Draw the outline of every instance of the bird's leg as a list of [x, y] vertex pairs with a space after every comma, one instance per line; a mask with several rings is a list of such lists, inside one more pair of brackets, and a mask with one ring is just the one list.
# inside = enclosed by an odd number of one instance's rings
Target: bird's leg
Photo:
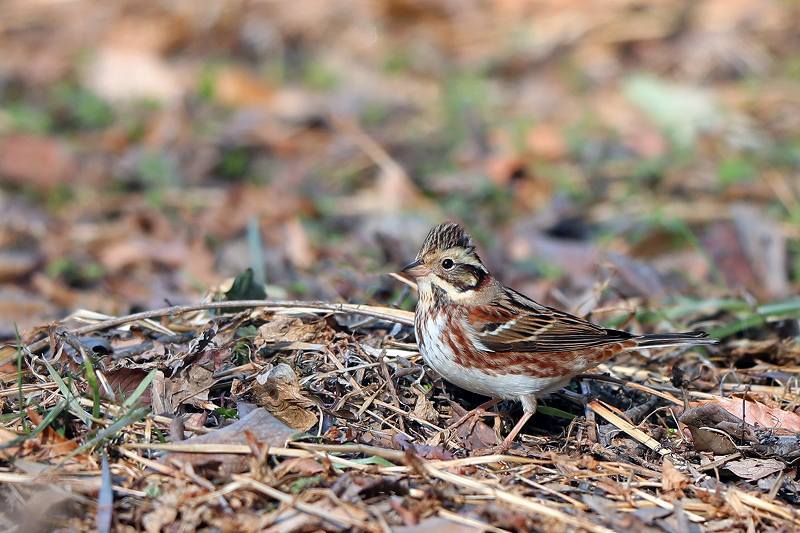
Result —
[[535, 396], [529, 395], [531, 396], [524, 396], [520, 398], [523, 406], [523, 414], [515, 426], [500, 444], [490, 449], [489, 452], [493, 454], [501, 454], [509, 450], [513, 444], [514, 441], [529, 419], [535, 414], [537, 404]]
[[468, 420], [472, 420], [472, 425], [476, 424], [479, 419], [486, 414], [486, 410], [494, 406], [501, 401], [498, 399], [490, 399], [471, 410], [467, 412], [454, 423], [450, 425], [447, 429], [453, 429], [457, 428]]
[[494, 453], [503, 453], [509, 450], [517, 436], [527, 422], [535, 413], [529, 412], [524, 412], [517, 423], [511, 431], [499, 445], [494, 449]]

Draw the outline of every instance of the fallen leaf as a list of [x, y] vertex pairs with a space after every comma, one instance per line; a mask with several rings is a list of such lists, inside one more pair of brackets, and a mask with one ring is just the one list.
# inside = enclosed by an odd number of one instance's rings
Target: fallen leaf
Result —
[[77, 163], [74, 156], [65, 143], [54, 138], [31, 135], [14, 135], [0, 139], [0, 182], [10, 183], [43, 189], [51, 189], [74, 178], [77, 171]]
[[214, 380], [212, 371], [202, 366], [196, 364], [190, 366], [182, 376], [176, 379], [171, 379], [171, 405], [175, 408], [183, 404], [187, 404], [202, 407], [205, 402], [208, 402], [208, 396], [209, 390]]
[[709, 401], [715, 403], [739, 419], [743, 419], [747, 423], [758, 427], [775, 430], [779, 433], [800, 433], [800, 415], [777, 408], [770, 407], [758, 402], [733, 398], [724, 398], [720, 397]]
[[437, 422], [439, 415], [431, 401], [427, 397], [424, 392], [412, 389], [413, 393], [417, 394], [417, 398], [413, 412], [415, 416], [429, 422]]
[[308, 457], [302, 458], [290, 458], [280, 463], [274, 470], [275, 475], [279, 480], [288, 475], [298, 475], [302, 477], [307, 477], [323, 473], [327, 469], [315, 459]]
[[[498, 444], [498, 440], [497, 435], [494, 430], [481, 420], [477, 422], [473, 425], [470, 420], [460, 425], [457, 429], [457, 434], [461, 440], [465, 449], [470, 450], [479, 450], [489, 448]], [[450, 402], [453, 423], [465, 415], [467, 411], [458, 404], [454, 402]]]
[[109, 243], [99, 254], [101, 263], [109, 272], [114, 273], [131, 266], [142, 264], [162, 265], [169, 268], [177, 268], [183, 265], [189, 256], [189, 250], [186, 244], [180, 241], [164, 242], [155, 239], [141, 238], [132, 238], [122, 241]]
[[670, 460], [665, 458], [662, 463], [662, 490], [665, 492], [679, 491], [687, 487], [690, 483], [689, 479], [682, 473], [676, 469], [674, 465]]
[[333, 337], [326, 323], [322, 320], [309, 323], [305, 323], [298, 318], [284, 315], [275, 315], [273, 319], [259, 327], [258, 334], [254, 340], [254, 344], [258, 348], [279, 343], [304, 342], [323, 343]]
[[485, 530], [478, 527], [458, 523], [439, 517], [430, 517], [423, 520], [418, 524], [410, 526], [403, 526], [393, 527], [392, 531], [398, 533], [436, 533], [444, 531], [451, 533], [477, 533]]
[[317, 415], [311, 410], [315, 404], [303, 395], [294, 370], [288, 365], [284, 363], [279, 363], [273, 367], [268, 367], [256, 376], [252, 389], [257, 404], [265, 408], [276, 417], [290, 427], [299, 431], [306, 431], [315, 425], [318, 420]]
[[775, 459], [763, 459], [750, 458], [728, 462], [723, 467], [741, 478], [750, 481], [755, 481], [780, 471], [784, 469], [786, 465], [782, 462]]
[[402, 434], [395, 434], [392, 439], [392, 443], [401, 450], [408, 451], [425, 459], [434, 460], [449, 460], [453, 458], [453, 454], [441, 447], [415, 443], [410, 442], [406, 436]]
[[221, 105], [232, 107], [248, 107], [269, 105], [275, 97], [275, 89], [262, 77], [257, 77], [250, 71], [241, 68], [231, 67], [226, 67], [216, 75], [214, 91], [214, 97]]
[[[179, 443], [196, 445], [211, 444], [248, 444], [244, 431], [249, 431], [258, 443], [282, 448], [296, 432], [283, 423], [264, 409], [254, 409], [250, 414], [228, 426], [206, 434], [190, 438]], [[176, 459], [196, 466], [215, 466], [221, 473], [228, 474], [241, 472], [247, 469], [251, 458], [245, 455], [233, 454], [215, 454], [180, 452], [168, 452], [161, 461]]]
[[[120, 368], [105, 373], [104, 376], [115, 398], [120, 401], [128, 397], [134, 392], [141, 382], [149, 373], [141, 369], [133, 368]], [[143, 405], [150, 405], [152, 396], [152, 387], [150, 387], [139, 397], [139, 402]]]
[[738, 451], [736, 439], [751, 442], [757, 441], [753, 426], [743, 423], [741, 419], [728, 412], [718, 404], [712, 402], [708, 402], [687, 409], [678, 419], [689, 428], [695, 449], [699, 451], [708, 451], [718, 455], [730, 454]]

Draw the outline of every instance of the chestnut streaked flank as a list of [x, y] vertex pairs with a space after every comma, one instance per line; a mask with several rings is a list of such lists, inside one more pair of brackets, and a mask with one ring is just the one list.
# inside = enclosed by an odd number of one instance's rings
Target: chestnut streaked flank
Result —
[[420, 351], [426, 363], [445, 379], [464, 389], [496, 399], [514, 399], [522, 402], [524, 414], [499, 448], [507, 449], [528, 419], [536, 412], [536, 398], [565, 386], [572, 378], [624, 351], [646, 348], [716, 344], [703, 332], [639, 335], [600, 326], [573, 315], [539, 303], [503, 285], [491, 275], [476, 252], [472, 239], [459, 224], [447, 223], [435, 227], [428, 233], [414, 261], [402, 270], [415, 279], [419, 289], [419, 300], [415, 315], [415, 331]]

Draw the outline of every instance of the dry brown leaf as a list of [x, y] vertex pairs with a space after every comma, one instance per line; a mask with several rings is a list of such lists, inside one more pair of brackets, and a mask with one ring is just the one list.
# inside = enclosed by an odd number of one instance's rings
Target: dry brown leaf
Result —
[[214, 380], [212, 371], [200, 365], [194, 364], [189, 367], [186, 372], [182, 373], [181, 377], [170, 380], [170, 396], [172, 408], [176, 408], [182, 404], [187, 404], [202, 407], [208, 400], [208, 392]]
[[66, 182], [74, 177], [77, 171], [77, 163], [72, 153], [62, 141], [53, 138], [30, 135], [15, 135], [0, 139], [0, 182], [4, 182], [44, 189], [51, 189]]
[[[190, 438], [179, 443], [190, 445], [217, 444], [235, 444], [248, 445], [246, 431], [250, 433], [258, 443], [270, 446], [283, 447], [296, 432], [284, 424], [264, 409], [259, 408], [254, 410], [246, 416], [230, 425], [203, 435]], [[170, 452], [162, 460], [166, 461], [173, 457], [183, 462], [187, 462], [197, 467], [205, 465], [215, 466], [223, 473], [227, 474], [245, 471], [250, 460], [249, 456], [230, 454], [215, 454], [180, 452]]]
[[667, 458], [665, 458], [662, 463], [662, 490], [665, 492], [670, 492], [679, 491], [687, 487], [690, 483], [689, 479], [684, 474], [677, 470], [672, 462]]
[[323, 473], [327, 469], [315, 459], [308, 457], [291, 458], [284, 461], [277, 466], [274, 470], [275, 475], [279, 480], [288, 475], [298, 475], [303, 477], [307, 477]]
[[290, 427], [299, 431], [307, 431], [317, 423], [318, 419], [317, 415], [311, 410], [316, 405], [302, 394], [295, 372], [290, 366], [284, 363], [280, 363], [272, 367], [268, 367], [256, 376], [252, 389], [257, 404], [265, 408], [276, 417]]
[[[458, 427], [457, 433], [462, 442], [465, 449], [470, 450], [477, 450], [486, 449], [498, 444], [498, 438], [496, 432], [482, 420], [473, 425], [471, 421], [465, 422]], [[454, 402], [450, 402], [453, 421], [460, 419], [467, 411], [458, 404]]]
[[180, 267], [189, 258], [189, 250], [186, 244], [181, 241], [163, 242], [159, 240], [144, 238], [135, 238], [122, 241], [109, 243], [99, 254], [101, 262], [109, 271], [113, 273], [134, 265], [152, 263], [174, 268]]
[[257, 348], [278, 343], [301, 342], [308, 342], [323, 343], [331, 338], [332, 334], [323, 320], [313, 322], [307, 324], [298, 318], [281, 315], [275, 315], [272, 320], [259, 327], [258, 334], [254, 340], [254, 344]]
[[762, 403], [734, 398], [724, 398], [720, 397], [710, 401], [715, 403], [739, 419], [744, 419], [746, 423], [763, 428], [775, 430], [779, 433], [800, 433], [800, 415], [777, 408], [767, 406]]
[[266, 79], [262, 77], [257, 77], [250, 71], [241, 68], [231, 67], [226, 67], [216, 75], [214, 97], [221, 105], [233, 107], [243, 107], [264, 106], [270, 104], [275, 96], [275, 88], [268, 84]]
[[[115, 394], [115, 399], [120, 400], [127, 398], [134, 392], [144, 378], [149, 373], [141, 369], [131, 368], [120, 368], [103, 374], [111, 390]], [[139, 402], [144, 405], [150, 405], [152, 396], [152, 387], [149, 387], [140, 397]]]
[[787, 466], [784, 463], [775, 459], [763, 459], [750, 458], [729, 462], [725, 464], [724, 468], [732, 472], [736, 475], [749, 481], [755, 481], [781, 471]]
[[412, 389], [413, 393], [418, 394], [413, 413], [419, 418], [431, 422], [437, 422], [439, 415], [433, 404], [426, 396], [424, 392]]

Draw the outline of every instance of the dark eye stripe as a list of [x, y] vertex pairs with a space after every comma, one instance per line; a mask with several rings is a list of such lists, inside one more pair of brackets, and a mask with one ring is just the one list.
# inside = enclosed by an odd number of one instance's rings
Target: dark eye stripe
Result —
[[470, 274], [468, 282], [461, 282], [461, 280], [454, 280], [454, 286], [460, 291], [474, 290], [482, 284], [486, 275], [485, 271], [478, 267], [468, 264], [460, 264], [459, 267]]

